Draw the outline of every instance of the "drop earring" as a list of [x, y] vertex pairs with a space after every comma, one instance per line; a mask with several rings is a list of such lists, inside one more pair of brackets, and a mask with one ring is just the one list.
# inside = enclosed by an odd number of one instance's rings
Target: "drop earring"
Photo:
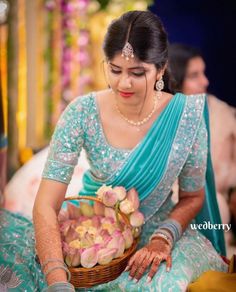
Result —
[[155, 88], [157, 92], [157, 98], [160, 99], [162, 91], [164, 87], [164, 82], [162, 77], [162, 75], [160, 79], [156, 81]]

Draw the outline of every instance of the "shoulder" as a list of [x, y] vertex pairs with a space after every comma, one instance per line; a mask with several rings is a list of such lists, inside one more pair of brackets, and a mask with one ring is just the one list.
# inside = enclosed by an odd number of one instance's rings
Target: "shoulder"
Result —
[[229, 104], [213, 95], [208, 95], [208, 99], [209, 107], [216, 109], [214, 110], [223, 111], [231, 114], [232, 112], [233, 116], [236, 110], [235, 108], [229, 105]]
[[96, 92], [91, 92], [87, 94], [79, 96], [74, 99], [69, 103], [68, 108], [79, 111], [83, 110], [83, 108], [88, 108], [92, 105], [90, 104], [94, 104], [95, 100]]

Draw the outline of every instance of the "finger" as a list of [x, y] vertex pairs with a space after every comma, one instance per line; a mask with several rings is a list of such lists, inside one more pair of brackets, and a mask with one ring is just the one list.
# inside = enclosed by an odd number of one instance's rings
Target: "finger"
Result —
[[140, 256], [141, 253], [142, 255], [141, 250], [138, 251], [132, 256], [128, 262], [127, 268], [128, 266], [129, 268], [130, 270], [130, 268], [133, 264], [133, 262], [137, 259], [135, 258]]
[[135, 276], [141, 266], [142, 266], [143, 262], [148, 255], [148, 252], [143, 252], [143, 253], [136, 257], [136, 259], [133, 263], [130, 269], [130, 277], [135, 278], [133, 277], [137, 278]]
[[172, 266], [172, 259], [171, 255], [169, 255], [166, 260], [166, 271], [169, 272]]
[[142, 266], [141, 264], [135, 276], [136, 279], [139, 280], [140, 280], [140, 279], [143, 275], [143, 274], [145, 271], [151, 264], [155, 256], [156, 255], [152, 253], [152, 254], [147, 255], [142, 264]]
[[156, 257], [153, 261], [153, 262], [150, 269], [147, 280], [149, 282], [151, 281], [153, 277], [156, 273], [160, 264], [162, 260]]

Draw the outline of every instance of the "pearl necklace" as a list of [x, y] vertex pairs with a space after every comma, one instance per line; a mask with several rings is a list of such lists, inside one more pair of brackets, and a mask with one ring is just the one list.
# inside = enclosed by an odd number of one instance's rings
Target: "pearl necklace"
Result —
[[123, 115], [118, 106], [116, 102], [116, 109], [120, 116], [128, 123], [133, 126], [137, 127], [137, 130], [140, 131], [140, 128], [141, 126], [149, 121], [153, 115], [157, 107], [157, 98], [159, 101], [160, 97], [158, 96], [159, 97], [154, 96], [154, 103], [152, 111], [144, 118], [140, 121], [136, 121], [138, 122], [129, 119], [125, 116]]

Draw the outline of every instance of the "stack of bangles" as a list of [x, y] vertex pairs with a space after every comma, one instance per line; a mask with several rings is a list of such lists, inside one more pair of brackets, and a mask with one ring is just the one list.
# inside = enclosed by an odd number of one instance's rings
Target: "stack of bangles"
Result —
[[[60, 269], [64, 270], [67, 274], [67, 278], [68, 282], [70, 282], [71, 276], [70, 272], [67, 267], [63, 260], [54, 258], [53, 258], [46, 260], [41, 266], [42, 272], [43, 270], [45, 277], [45, 279], [48, 275], [48, 274], [55, 270]], [[55, 265], [51, 267], [47, 268], [47, 264], [54, 262], [59, 263], [58, 265]]]
[[172, 249], [176, 241], [177, 242], [179, 240], [182, 235], [182, 228], [180, 224], [180, 223], [173, 219], [168, 219], [164, 221], [163, 221], [158, 228], [152, 235], [149, 240], [150, 241], [155, 238], [161, 238], [163, 239], [170, 245], [171, 249]]

